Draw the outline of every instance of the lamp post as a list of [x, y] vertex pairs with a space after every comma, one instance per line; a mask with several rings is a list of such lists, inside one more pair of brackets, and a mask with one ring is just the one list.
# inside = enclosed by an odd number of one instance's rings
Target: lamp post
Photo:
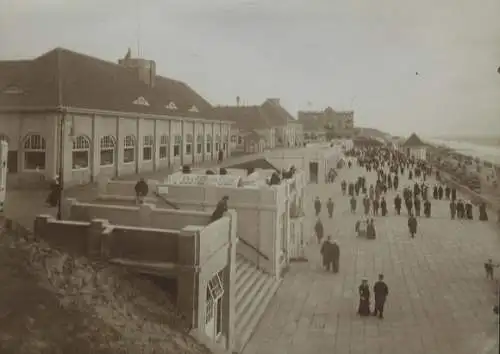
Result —
[[59, 178], [58, 183], [59, 195], [57, 216], [57, 220], [62, 220], [62, 204], [63, 200], [64, 178], [64, 139], [65, 133], [64, 135], [65, 121], [65, 113], [62, 107], [58, 107], [58, 112], [60, 113], [59, 130], [59, 140], [58, 144], [59, 154], [59, 165], [58, 172]]

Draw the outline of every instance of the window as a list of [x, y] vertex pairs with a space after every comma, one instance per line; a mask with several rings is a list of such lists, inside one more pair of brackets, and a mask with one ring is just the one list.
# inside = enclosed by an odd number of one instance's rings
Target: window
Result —
[[131, 163], [135, 161], [135, 137], [132, 135], [127, 135], [129, 136], [125, 136], [124, 143], [124, 151], [123, 162], [126, 163]]
[[242, 136], [238, 136], [238, 143], [239, 145], [243, 144], [243, 140]]
[[215, 314], [213, 310], [218, 311], [218, 301], [222, 299], [224, 292], [223, 284], [220, 278], [219, 274], [216, 274], [209, 282], [207, 286], [206, 297], [206, 304], [205, 323], [209, 323], [213, 319]]
[[143, 161], [151, 161], [153, 158], [153, 153], [154, 139], [152, 135], [148, 135], [143, 137]]
[[174, 157], [180, 156], [180, 150], [182, 142], [182, 138], [180, 135], [176, 135], [174, 139], [174, 151], [173, 153]]
[[109, 135], [107, 136], [103, 136], [100, 141], [100, 165], [103, 166], [110, 166], [114, 164], [116, 142], [114, 137]]
[[160, 160], [164, 160], [168, 158], [169, 144], [169, 136], [167, 135], [162, 135], [160, 138], [159, 154], [159, 158]]
[[72, 158], [72, 169], [86, 169], [89, 167], [90, 159], [90, 143], [89, 139], [85, 136], [77, 136], [73, 143]]
[[133, 104], [138, 105], [149, 106], [149, 104], [145, 98], [141, 96], [142, 97], [138, 97], [134, 102], [133, 100]]
[[232, 143], [236, 143], [237, 141], [237, 136], [236, 135], [232, 135], [231, 137], [231, 141]]
[[215, 150], [217, 153], [220, 149], [220, 145], [221, 139], [220, 135], [217, 134], [216, 137], [215, 146]]
[[169, 103], [169, 104], [164, 107], [171, 110], [177, 110], [177, 108], [176, 104], [172, 101], [170, 102]]
[[25, 137], [24, 144], [24, 169], [29, 170], [44, 170], [46, 162], [46, 144], [45, 140], [41, 135], [35, 134], [31, 134]]
[[186, 137], [186, 144], [185, 151], [187, 155], [190, 155], [192, 152], [193, 139], [193, 135], [191, 134], [187, 134]]
[[195, 112], [195, 113], [199, 112], [198, 108], [194, 105], [188, 110], [191, 112]]
[[209, 134], [207, 137], [206, 149], [206, 153], [211, 153], [212, 147], [212, 138]]
[[197, 138], [197, 146], [196, 153], [198, 154], [202, 154], [203, 144], [203, 137], [202, 135], [198, 135]]

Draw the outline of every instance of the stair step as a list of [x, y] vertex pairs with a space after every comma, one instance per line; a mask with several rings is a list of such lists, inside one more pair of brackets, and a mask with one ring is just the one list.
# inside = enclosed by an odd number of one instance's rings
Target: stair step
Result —
[[248, 263], [244, 258], [237, 256], [236, 257], [236, 272], [237, 272], [241, 269], [239, 268], [246, 266], [244, 265], [248, 265]]
[[254, 267], [250, 265], [248, 268], [246, 268], [244, 272], [243, 272], [239, 275], [237, 275], [236, 282], [236, 294], [240, 293], [241, 288], [245, 286], [254, 273], [260, 273]]
[[265, 276], [258, 271], [254, 269], [254, 270], [249, 272], [247, 277], [246, 277], [244, 282], [241, 282], [239, 288], [237, 285], [235, 294], [236, 304], [236, 312], [239, 309], [243, 300], [253, 294], [258, 286], [265, 281]]
[[236, 316], [236, 324], [238, 324], [247, 314], [252, 306], [259, 297], [265, 291], [265, 287], [270, 277], [260, 274], [255, 276], [255, 280], [252, 285], [248, 284], [247, 291], [241, 293], [241, 295], [236, 301], [236, 310], [235, 308]]
[[268, 306], [275, 294], [281, 284], [281, 280], [276, 280], [272, 278], [269, 278], [264, 289], [254, 298], [255, 306], [252, 311], [248, 310], [236, 325], [236, 331], [237, 341], [236, 346], [237, 352], [241, 353], [253, 334], [258, 324], [262, 318]]
[[248, 269], [249, 266], [251, 266], [251, 264], [247, 262], [243, 261], [239, 261], [236, 266], [236, 275], [237, 277], [247, 269]]

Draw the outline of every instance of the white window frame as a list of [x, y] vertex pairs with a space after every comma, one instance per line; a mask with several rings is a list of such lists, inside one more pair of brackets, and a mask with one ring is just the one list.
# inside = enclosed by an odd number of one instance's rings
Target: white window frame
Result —
[[186, 140], [185, 151], [186, 155], [192, 155], [193, 153], [193, 134], [189, 133], [187, 134], [186, 135]]
[[[46, 143], [45, 139], [41, 134], [35, 133], [31, 133], [26, 135], [23, 141], [23, 171], [44, 171], [46, 167], [47, 162], [46, 153]], [[28, 168], [26, 165], [26, 160], [27, 154], [32, 153], [42, 153], [42, 151], [45, 155], [44, 164], [45, 165], [42, 169], [38, 166], [34, 168]]]
[[[142, 159], [144, 162], [148, 162], [153, 161], [154, 155], [154, 148], [153, 150], [154, 144], [154, 136], [152, 135], [147, 135], [143, 137]], [[150, 152], [149, 153], [149, 159], [146, 159], [146, 151]]]
[[[115, 137], [110, 135], [105, 135], [107, 136], [102, 136], [100, 139], [100, 152], [99, 156], [100, 160], [100, 166], [103, 167], [112, 166], [115, 164], [116, 156], [116, 139]], [[102, 155], [103, 152], [111, 152], [113, 158], [111, 163], [107, 163], [103, 164]]]
[[[169, 156], [169, 136], [165, 134], [163, 136], [162, 134], [160, 138], [159, 153], [159, 159], [162, 160], [167, 160]], [[165, 148], [165, 156], [162, 156], [161, 154], [162, 148]]]
[[218, 153], [220, 149], [221, 141], [221, 136], [218, 134], [216, 134], [215, 143], [215, 152], [217, 152]]
[[[173, 149], [174, 157], [180, 157], [182, 153], [182, 136], [180, 135], [175, 135], [174, 138], [174, 142]], [[177, 150], [176, 148], [177, 146]], [[177, 151], [177, 155], [176, 153]]]
[[[123, 144], [123, 163], [126, 164], [131, 164], [135, 163], [137, 157], [136, 156], [136, 139], [134, 135], [128, 135], [124, 137]], [[132, 155], [133, 159], [129, 161], [126, 161], [125, 159], [127, 155], [127, 151], [133, 151]]]
[[[90, 140], [87, 136], [83, 135], [76, 136], [73, 142], [72, 155], [72, 170], [74, 171], [83, 170], [87, 170], [90, 168], [91, 156], [91, 144]], [[75, 162], [74, 153], [85, 152], [87, 155], [87, 163], [85, 167], [79, 167], [75, 166]]]
[[206, 153], [211, 153], [212, 151], [213, 144], [212, 141], [212, 137], [211, 135], [207, 135], [206, 142]]
[[216, 309], [217, 301], [223, 298], [224, 293], [224, 289], [222, 281], [219, 274], [217, 272], [207, 284], [206, 298], [205, 313], [205, 325], [215, 316], [214, 310]]
[[200, 155], [203, 154], [203, 135], [198, 135], [196, 141], [196, 154]]

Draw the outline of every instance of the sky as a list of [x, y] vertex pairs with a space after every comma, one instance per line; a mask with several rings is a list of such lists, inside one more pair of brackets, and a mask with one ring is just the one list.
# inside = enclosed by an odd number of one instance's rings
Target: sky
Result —
[[235, 105], [237, 96], [247, 105], [261, 104], [266, 98], [280, 98], [280, 103], [296, 117], [298, 110], [319, 110], [330, 106], [336, 110], [355, 110], [355, 125], [376, 128], [395, 134], [419, 133], [425, 136], [453, 134], [500, 134], [500, 75], [496, 72], [500, 64], [500, 0], [426, 0], [412, 1], [390, 0], [80, 0], [0, 0], [0, 60], [34, 58], [56, 47], [62, 47], [111, 61], [123, 57], [130, 46], [133, 55], [156, 61], [158, 74], [186, 82], [214, 105]]

